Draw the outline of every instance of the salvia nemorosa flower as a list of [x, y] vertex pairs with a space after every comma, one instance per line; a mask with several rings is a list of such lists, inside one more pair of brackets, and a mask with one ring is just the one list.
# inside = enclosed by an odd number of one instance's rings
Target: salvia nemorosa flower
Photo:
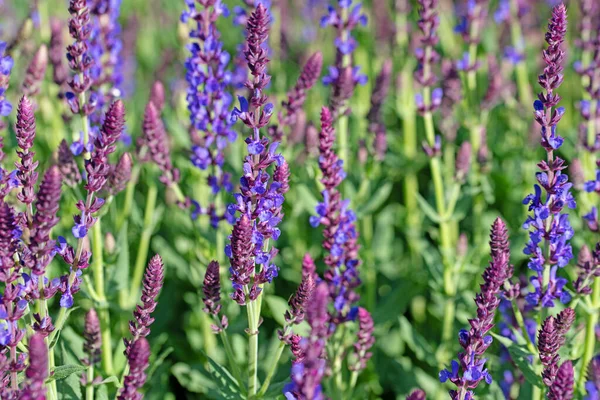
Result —
[[321, 382], [326, 372], [326, 361], [324, 357], [326, 342], [328, 334], [328, 304], [329, 290], [326, 283], [322, 282], [315, 289], [311, 298], [306, 308], [306, 319], [311, 328], [309, 336], [305, 338], [301, 338], [298, 345], [301, 356], [301, 361], [297, 358], [292, 365], [291, 372], [291, 382], [284, 387], [284, 394], [288, 400], [296, 400], [309, 399], [320, 400], [324, 399], [321, 387]]
[[24, 257], [24, 264], [28, 266], [33, 274], [39, 276], [44, 275], [46, 269], [54, 255], [55, 242], [50, 237], [50, 232], [59, 221], [58, 214], [61, 192], [62, 178], [58, 166], [51, 166], [45, 173], [43, 177], [37, 193], [35, 204], [35, 213], [32, 219], [29, 247], [32, 257], [29, 263], [27, 257]]
[[585, 388], [587, 395], [583, 400], [597, 400], [600, 395], [600, 357], [596, 356], [590, 362], [588, 366], [587, 373], [587, 380], [585, 384]]
[[464, 350], [458, 354], [459, 362], [453, 360], [449, 370], [442, 370], [439, 375], [441, 382], [451, 381], [458, 388], [449, 392], [452, 399], [472, 398], [472, 391], [483, 379], [490, 385], [492, 378], [485, 366], [486, 360], [483, 355], [492, 342], [492, 337], [487, 333], [492, 329], [496, 310], [500, 304], [500, 295], [505, 282], [511, 278], [512, 270], [509, 264], [508, 244], [504, 245], [505, 226], [498, 218], [493, 225], [490, 236], [491, 242], [491, 252], [492, 260], [483, 274], [484, 283], [480, 285], [481, 291], [474, 297], [477, 308], [477, 317], [469, 320], [470, 327], [469, 331], [464, 329], [459, 332], [459, 343]]
[[426, 394], [423, 390], [419, 389], [416, 389], [407, 396], [406, 400], [426, 400]]
[[40, 87], [45, 74], [48, 62], [48, 50], [45, 45], [41, 45], [34, 55], [25, 73], [25, 77], [22, 86], [22, 90], [25, 95], [31, 97], [39, 93]]
[[354, 344], [354, 348], [356, 360], [357, 360], [356, 365], [350, 367], [351, 370], [358, 371], [365, 369], [368, 361], [371, 358], [372, 354], [369, 350], [373, 345], [375, 341], [375, 337], [373, 336], [374, 328], [373, 320], [370, 313], [366, 309], [359, 307], [357, 314], [358, 327], [357, 340]]
[[445, 58], [441, 64], [442, 72], [441, 88], [443, 92], [440, 108], [441, 119], [440, 122], [440, 129], [445, 139], [451, 142], [455, 142], [459, 126], [455, 112], [463, 97], [462, 88], [462, 81], [458, 70], [453, 62]]
[[[467, 45], [475, 45], [479, 43], [481, 39], [484, 30], [485, 22], [488, 13], [489, 1], [487, 0], [473, 0], [467, 2], [465, 13], [461, 18], [459, 23], [455, 28], [455, 32], [460, 33]], [[465, 52], [462, 59], [456, 63], [459, 70], [468, 71], [476, 70], [480, 65], [475, 58], [472, 61], [469, 52]]]
[[58, 154], [58, 164], [62, 177], [67, 185], [72, 187], [76, 186], [81, 183], [82, 179], [81, 173], [67, 142], [63, 139], [59, 145]]
[[[13, 58], [6, 54], [5, 53], [7, 45], [5, 42], [0, 41], [0, 116], [5, 117], [9, 115], [12, 110], [12, 105], [6, 97], [6, 91], [8, 87], [9, 83], [10, 74], [12, 70], [14, 63]], [[0, 119], [0, 130], [2, 130], [6, 127], [6, 123]]]
[[67, 59], [70, 67], [74, 74], [67, 82], [72, 92], [66, 92], [66, 98], [73, 113], [82, 113], [89, 116], [94, 110], [95, 106], [94, 102], [88, 101], [83, 104], [81, 102], [84, 93], [89, 90], [93, 82], [91, 75], [91, 71], [94, 61], [88, 49], [88, 41], [91, 34], [90, 15], [86, 0], [70, 0], [69, 7], [69, 12], [72, 16], [69, 20], [69, 33], [74, 40], [72, 44], [67, 47]]
[[122, 0], [104, 0], [91, 3], [91, 31], [88, 43], [90, 56], [93, 60], [93, 64], [90, 70], [90, 75], [93, 81], [91, 98], [96, 105], [96, 110], [92, 117], [92, 122], [100, 123], [106, 106], [122, 96], [123, 77], [122, 73], [123, 67], [121, 31], [119, 20]]
[[573, 285], [576, 293], [584, 295], [592, 294], [592, 284], [594, 280], [600, 276], [600, 244], [597, 244], [595, 249], [592, 253], [587, 246], [583, 245], [579, 252], [577, 264], [578, 268], [578, 276]]
[[[39, 163], [33, 160], [35, 153], [30, 150], [33, 146], [36, 133], [36, 124], [34, 114], [34, 108], [33, 104], [28, 97], [23, 96], [20, 101], [17, 110], [17, 121], [15, 127], [17, 143], [19, 148], [17, 152], [21, 162], [17, 164], [17, 177], [21, 184], [21, 191], [17, 194], [17, 198], [29, 208], [35, 200], [35, 191], [34, 186], [37, 181], [38, 174], [35, 170]], [[30, 212], [28, 218], [32, 217]]]
[[[418, 62], [418, 66], [414, 75], [417, 82], [424, 88], [432, 88], [437, 82], [437, 78], [432, 68], [439, 59], [439, 55], [435, 49], [435, 47], [439, 41], [437, 31], [439, 24], [439, 18], [437, 10], [438, 4], [438, 0], [419, 0], [419, 18], [418, 25], [422, 35], [420, 42], [421, 46], [414, 51]], [[444, 91], [440, 88], [434, 88], [431, 93], [430, 103], [426, 105], [422, 94], [418, 93], [415, 99], [419, 113], [422, 114], [435, 111], [441, 104]]]
[[51, 19], [51, 36], [48, 53], [48, 58], [52, 67], [52, 72], [53, 80], [58, 86], [62, 88], [68, 78], [68, 71], [64, 63], [64, 50], [65, 48], [63, 40], [63, 23], [58, 19]]
[[[234, 195], [235, 203], [228, 206], [227, 214], [233, 217], [238, 211], [240, 214], [233, 227], [230, 244], [226, 246], [225, 251], [231, 262], [231, 279], [233, 283], [234, 291], [232, 298], [241, 305], [258, 297], [264, 283], [270, 283], [278, 274], [278, 267], [272, 262], [277, 252], [275, 247], [266, 247], [269, 239], [277, 240], [281, 233], [277, 227], [283, 216], [282, 208], [285, 193], [289, 190], [289, 168], [283, 157], [276, 153], [278, 143], [269, 143], [268, 138], [260, 136], [260, 128], [267, 126], [273, 111], [273, 105], [267, 102], [267, 97], [264, 91], [270, 80], [266, 69], [268, 61], [267, 53], [263, 45], [268, 37], [270, 17], [266, 8], [260, 3], [247, 20], [247, 44], [245, 55], [251, 76], [245, 84], [250, 91], [250, 99], [239, 96], [240, 108], [235, 109], [232, 114], [233, 119], [240, 119], [252, 130], [252, 134], [245, 140], [248, 152], [243, 165], [243, 175], [240, 180], [240, 192]], [[267, 172], [273, 167], [272, 176]], [[255, 271], [255, 265], [259, 265], [259, 271]], [[246, 286], [248, 293], [243, 293]]]
[[383, 65], [381, 70], [376, 79], [374, 88], [372, 92], [370, 101], [371, 105], [367, 118], [369, 122], [369, 130], [373, 137], [373, 149], [377, 159], [380, 161], [384, 159], [387, 148], [386, 128], [383, 122], [382, 109], [384, 103], [388, 95], [391, 82], [392, 68], [392, 60], [386, 60]]
[[316, 206], [317, 215], [311, 217], [310, 222], [313, 227], [324, 225], [323, 233], [324, 237], [323, 246], [328, 253], [325, 258], [327, 269], [324, 275], [324, 280], [328, 283], [331, 297], [334, 307], [331, 322], [336, 325], [355, 317], [357, 310], [354, 306], [359, 297], [355, 290], [360, 283], [358, 268], [360, 262], [358, 255], [357, 231], [355, 226], [356, 216], [349, 206], [349, 200], [343, 200], [338, 187], [346, 176], [343, 167], [343, 161], [338, 157], [333, 148], [335, 141], [335, 132], [332, 115], [328, 109], [324, 107], [321, 113], [321, 125], [319, 150], [320, 154], [319, 165], [323, 175], [321, 181], [326, 189], [322, 192], [323, 201]]
[[166, 97], [165, 90], [164, 86], [161, 81], [157, 80], [153, 84], [151, 88], [150, 95], [150, 102], [154, 104], [159, 114], [163, 111], [165, 105]]
[[569, 329], [574, 319], [574, 313], [572, 309], [567, 308], [560, 313], [557, 317], [550, 316], [544, 320], [538, 334], [538, 340], [539, 358], [544, 368], [542, 374], [543, 381], [546, 386], [551, 387], [556, 377], [558, 369], [559, 359], [558, 350], [564, 342], [564, 337]]
[[220, 303], [221, 297], [220, 274], [220, 266], [218, 261], [213, 260], [208, 264], [205, 275], [202, 290], [204, 295], [203, 300], [205, 307], [203, 310], [208, 314], [217, 315], [221, 309], [221, 305]]
[[469, 141], [464, 141], [461, 145], [456, 156], [455, 165], [455, 175], [456, 179], [460, 182], [464, 182], [469, 172], [471, 164], [471, 153], [472, 147]]
[[[562, 159], [554, 156], [554, 151], [560, 148], [564, 139], [557, 134], [556, 127], [564, 112], [563, 108], [552, 109], [560, 102], [560, 97], [555, 91], [562, 82], [564, 52], [561, 47], [566, 33], [566, 7], [562, 4], [553, 8], [553, 14], [548, 25], [546, 40], [549, 46], [542, 54], [546, 65], [543, 72], [539, 77], [539, 82], [544, 90], [534, 103], [535, 119], [541, 127], [542, 147], [547, 151], [547, 159], [539, 163], [540, 172], [536, 173], [537, 183], [534, 187], [535, 191], [524, 199], [523, 204], [529, 204], [530, 213], [522, 228], [529, 230], [529, 240], [523, 252], [531, 258], [527, 266], [537, 273], [530, 279], [535, 290], [527, 296], [527, 302], [536, 306], [540, 304], [544, 307], [553, 307], [555, 298], [565, 302], [570, 301], [570, 295], [563, 289], [567, 279], [557, 277], [557, 269], [566, 266], [573, 257], [571, 246], [569, 242], [573, 235], [573, 230], [570, 225], [567, 214], [562, 212], [564, 207], [574, 208], [576, 204], [570, 192], [572, 184], [568, 182], [568, 176], [562, 172], [566, 167]], [[546, 268], [550, 268], [550, 279], [546, 288], [543, 282], [543, 273]]]
[[100, 322], [96, 312], [93, 308], [88, 311], [85, 317], [84, 331], [83, 333], [84, 341], [83, 348], [87, 358], [83, 361], [85, 365], [94, 365], [100, 362], [101, 356], [101, 350], [102, 340], [100, 328]]
[[136, 341], [141, 338], [145, 338], [150, 332], [150, 326], [155, 321], [151, 315], [154, 311], [157, 305], [157, 299], [163, 285], [164, 273], [164, 265], [160, 255], [155, 255], [149, 262], [146, 269], [143, 280], [143, 286], [141, 296], [141, 304], [137, 305], [133, 313], [134, 317], [134, 321], [130, 321], [129, 327], [132, 337], [130, 340], [124, 339], [126, 349], [124, 354], [129, 354]]
[[145, 383], [147, 377], [145, 372], [149, 364], [150, 351], [151, 352], [149, 343], [144, 337], [140, 337], [132, 343], [127, 356], [129, 368], [129, 373], [125, 376], [122, 387], [117, 398], [119, 400], [139, 400], [143, 399], [143, 395], [139, 391]]
[[331, 113], [336, 117], [346, 112], [347, 102], [353, 96], [355, 86], [366, 84], [368, 77], [360, 72], [360, 66], [353, 66], [352, 54], [357, 46], [357, 42], [352, 35], [352, 31], [359, 25], [366, 26], [368, 17], [362, 12], [361, 3], [353, 4], [353, 0], [338, 0], [336, 5], [330, 5], [327, 10], [327, 14], [321, 18], [321, 27], [333, 26], [337, 35], [334, 42], [336, 49], [336, 57], [335, 64], [329, 67], [328, 74], [322, 80], [324, 84], [332, 86], [332, 94], [330, 100]]
[[191, 54], [185, 62], [186, 72], [188, 109], [190, 113], [193, 146], [191, 160], [194, 165], [203, 170], [209, 169], [208, 182], [215, 196], [222, 190], [230, 193], [233, 188], [230, 182], [230, 174], [223, 171], [225, 153], [228, 143], [233, 143], [237, 136], [232, 127], [234, 121], [230, 117], [232, 98], [228, 91], [232, 82], [232, 75], [229, 69], [230, 54], [224, 50], [216, 24], [218, 18], [229, 16], [229, 10], [221, 0], [197, 0], [187, 1], [188, 9], [181, 14], [181, 22], [195, 21], [195, 25], [190, 31], [191, 43], [187, 46]]
[[180, 175], [178, 169], [173, 167], [171, 158], [169, 140], [164, 124], [160, 116], [159, 110], [151, 100], [147, 105], [144, 114], [142, 130], [143, 134], [138, 140], [138, 153], [143, 160], [149, 159], [158, 166], [162, 174], [160, 179], [167, 187], [179, 181]]
[[573, 366], [571, 361], [565, 361], [559, 368], [555, 379], [548, 392], [548, 399], [553, 400], [569, 400], [573, 399], [574, 387], [574, 375]]
[[48, 349], [44, 341], [44, 336], [40, 334], [34, 334], [29, 340], [29, 364], [25, 372], [26, 379], [24, 387], [18, 398], [24, 400], [40, 400], [46, 398], [46, 386], [45, 382], [49, 375]]
[[124, 152], [121, 156], [115, 166], [113, 166], [109, 175], [107, 185], [107, 189], [110, 194], [114, 196], [124, 190], [131, 177], [132, 167], [133, 160], [131, 156], [128, 152]]
[[274, 124], [269, 127], [269, 132], [274, 142], [279, 142], [283, 139], [284, 133], [284, 129], [291, 129], [296, 125], [303, 106], [306, 100], [307, 93], [316, 83], [321, 73], [322, 67], [323, 57], [321, 52], [316, 52], [307, 60], [297, 81], [294, 87], [288, 92], [286, 100], [282, 101], [282, 109], [278, 114], [278, 124]]

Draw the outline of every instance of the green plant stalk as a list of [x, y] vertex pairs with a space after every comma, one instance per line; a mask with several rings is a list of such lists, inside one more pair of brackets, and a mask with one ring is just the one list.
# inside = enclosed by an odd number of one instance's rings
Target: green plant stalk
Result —
[[277, 349], [275, 355], [271, 361], [270, 369], [258, 393], [259, 398], [265, 395], [269, 387], [271, 381], [277, 369], [280, 359], [285, 348], [285, 343], [281, 340]]
[[[452, 339], [452, 330], [455, 313], [455, 304], [453, 298], [455, 294], [455, 288], [453, 278], [452, 263], [450, 260], [452, 252], [451, 235], [451, 228], [446, 213], [446, 205], [440, 158], [438, 157], [430, 157], [430, 168], [434, 187], [436, 207], [437, 212], [441, 219], [439, 224], [440, 232], [441, 253], [443, 264], [443, 284], [445, 293], [448, 298], [446, 303], [443, 321], [442, 345], [446, 344]], [[430, 146], [433, 147], [435, 143], [435, 131], [431, 112], [426, 112], [424, 116], [426, 137]], [[423, 96], [425, 105], [430, 105], [430, 88], [425, 87]]]
[[156, 203], [158, 190], [156, 184], [149, 185], [146, 201], [144, 216], [144, 223], [142, 235], [136, 258], [133, 276], [129, 293], [128, 307], [133, 308], [137, 302], [144, 272], [153, 228], [153, 219]]
[[[526, 107], [530, 107], [533, 102], [531, 87], [529, 83], [527, 65], [524, 59], [517, 63], [515, 68], [519, 98], [521, 100], [521, 104]], [[510, 0], [510, 8], [511, 18], [510, 29], [512, 45], [515, 50], [520, 52], [524, 51], [523, 46], [523, 39], [521, 27], [518, 15], [518, 7], [517, 0]]]
[[598, 308], [600, 305], [600, 279], [596, 278], [593, 283], [592, 300], [592, 309], [587, 318], [585, 335], [584, 352], [581, 361], [581, 368], [576, 387], [579, 391], [582, 391], [585, 384], [586, 372], [588, 366], [594, 354], [596, 339], [595, 329], [598, 322]]
[[[412, 74], [410, 68], [404, 68], [402, 72], [402, 82], [401, 87], [397, 94], [399, 101], [398, 107], [399, 111], [402, 115], [403, 131], [403, 148], [404, 156], [409, 164], [414, 165], [417, 154], [417, 138], [416, 111], [414, 105], [414, 96], [412, 90], [410, 90], [412, 83]], [[416, 194], [420, 191], [416, 173], [413, 168], [409, 168], [405, 176], [404, 185], [404, 202], [406, 209], [406, 224], [408, 228], [407, 232], [409, 245], [413, 262], [418, 266], [421, 259], [419, 244], [421, 225], [421, 215]]]
[[[258, 319], [256, 312], [257, 300], [248, 302], [246, 307], [247, 309], [249, 329], [248, 336], [249, 334], [248, 363], [248, 399], [250, 400], [255, 395], [256, 395], [258, 383], [257, 375], [258, 361]], [[250, 289], [246, 288], [246, 292], [248, 293]]]
[[[37, 308], [39, 313], [42, 320], [48, 315], [48, 311], [47, 300], [41, 295], [43, 291], [44, 285], [44, 279], [46, 276], [45, 274], [38, 279], [38, 289], [40, 293], [40, 298], [37, 302]], [[48, 389], [48, 400], [55, 400], [57, 397], [56, 389], [56, 385], [50, 384]], [[48, 337], [44, 337], [44, 342], [49, 353], [49, 344]], [[49, 361], [49, 371], [50, 369], [50, 359]]]
[[101, 225], [101, 218], [98, 218], [92, 229], [93, 262], [94, 290], [96, 295], [101, 302], [98, 306], [98, 311], [101, 329], [102, 345], [102, 367], [105, 373], [110, 376], [114, 373], [110, 316], [106, 303], [105, 287], [104, 282], [103, 240]]
[[94, 365], [92, 364], [91, 363], [87, 370], [86, 395], [86, 400], [94, 400], [94, 386], [93, 382], [94, 378]]
[[122, 210], [116, 222], [116, 230], [119, 231], [129, 216], [132, 208], [135, 191], [136, 186], [138, 181], [141, 170], [141, 163], [136, 163], [132, 169], [131, 177], [128, 183], [126, 188], [124, 206], [123, 204]]
[[523, 316], [520, 310], [513, 300], [511, 303], [513, 311], [516, 321], [518, 325], [521, 330], [523, 336], [526, 341], [527, 348], [535, 357], [538, 352], [528, 333], [525, 325]]
[[220, 329], [219, 334], [224, 345], [227, 357], [233, 371], [234, 376], [237, 380], [240, 386], [242, 385], [242, 375], [235, 361], [234, 353], [226, 331], [223, 327], [220, 320], [217, 315], [213, 315], [213, 319], [216, 326]]
[[338, 122], [338, 126], [337, 130], [339, 139], [340, 149], [340, 156], [344, 163], [344, 169], [349, 172], [351, 171], [350, 160], [349, 143], [348, 116], [340, 116]]
[[542, 400], [543, 398], [543, 390], [537, 386], [535, 385], [534, 384], [532, 391], [532, 399], [535, 400]]

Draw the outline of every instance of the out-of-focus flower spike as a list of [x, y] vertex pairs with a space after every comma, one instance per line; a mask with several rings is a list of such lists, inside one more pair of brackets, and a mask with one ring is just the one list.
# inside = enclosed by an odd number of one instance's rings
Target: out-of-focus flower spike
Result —
[[48, 65], [48, 50], [45, 45], [41, 45], [34, 55], [25, 73], [25, 77], [22, 86], [23, 93], [27, 96], [32, 97], [38, 94]]
[[35, 153], [30, 150], [33, 146], [36, 133], [36, 126], [33, 103], [24, 95], [20, 101], [17, 110], [17, 121], [15, 126], [17, 143], [19, 148], [17, 152], [21, 162], [16, 164], [17, 168], [17, 177], [21, 183], [21, 191], [16, 197], [27, 206], [31, 205], [35, 199], [35, 192], [34, 187], [37, 181], [38, 174], [35, 170], [39, 163], [32, 161]]
[[45, 382], [49, 375], [48, 351], [43, 334], [36, 333], [29, 339], [29, 364], [25, 372], [25, 385], [18, 399], [25, 400], [38, 400], [46, 398], [46, 386]]
[[357, 316], [358, 324], [357, 342], [354, 345], [355, 354], [357, 361], [356, 365], [351, 367], [350, 370], [360, 371], [365, 369], [368, 361], [373, 354], [369, 351], [375, 342], [375, 337], [373, 336], [374, 330], [374, 324], [370, 313], [366, 309], [359, 307]]
[[548, 392], [548, 399], [553, 400], [572, 400], [574, 392], [574, 373], [573, 366], [571, 361], [565, 361], [559, 368], [555, 379]]
[[124, 190], [131, 177], [132, 165], [133, 161], [130, 153], [126, 152], [122, 154], [115, 167], [113, 167], [108, 180], [108, 190], [110, 194], [114, 196]]
[[164, 86], [161, 81], [158, 80], [153, 83], [150, 94], [150, 102], [154, 104], [159, 114], [163, 111], [165, 104], [165, 90]]
[[221, 305], [220, 303], [221, 297], [220, 274], [220, 266], [218, 261], [213, 260], [208, 264], [205, 275], [202, 290], [204, 295], [203, 300], [205, 307], [203, 310], [208, 314], [217, 315], [221, 309]]
[[83, 334], [84, 340], [83, 349], [87, 356], [84, 362], [87, 365], [94, 365], [100, 362], [101, 356], [101, 350], [102, 340], [100, 328], [100, 322], [96, 311], [92, 308], [87, 313], [85, 317], [84, 331]]
[[129, 373], [125, 376], [122, 389], [121, 389], [117, 398], [119, 400], [138, 400], [143, 398], [142, 394], [139, 391], [145, 383], [147, 377], [145, 372], [148, 367], [150, 354], [151, 352], [149, 342], [143, 337], [141, 337], [132, 343], [131, 348], [127, 356], [129, 368]]
[[81, 183], [82, 179], [81, 173], [72, 152], [69, 147], [68, 143], [63, 139], [59, 145], [58, 154], [58, 166], [60, 170], [62, 177], [67, 185], [72, 187], [76, 186]]
[[419, 389], [417, 389], [407, 396], [406, 400], [426, 400], [426, 394], [423, 390]]

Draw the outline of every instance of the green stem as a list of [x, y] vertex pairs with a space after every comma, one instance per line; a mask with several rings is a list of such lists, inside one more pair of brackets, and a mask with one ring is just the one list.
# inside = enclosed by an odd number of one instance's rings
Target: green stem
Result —
[[141, 164], [138, 163], [133, 166], [132, 170], [131, 177], [127, 185], [125, 196], [125, 201], [121, 212], [116, 222], [116, 227], [117, 233], [121, 229], [124, 223], [129, 216], [132, 208], [135, 190], [139, 177], [141, 170]]
[[128, 307], [133, 307], [136, 303], [139, 297], [139, 293], [145, 268], [146, 261], [149, 249], [150, 242], [153, 229], [153, 219], [156, 203], [158, 191], [156, 185], [152, 183], [149, 187], [147, 195], [144, 216], [144, 224], [141, 238], [136, 258], [132, 280], [129, 295]]
[[285, 343], [281, 340], [274, 357], [271, 361], [271, 365], [268, 373], [258, 393], [258, 397], [262, 397], [267, 391], [269, 387], [271, 381], [277, 369], [279, 361], [285, 348]]
[[258, 381], [257, 376], [258, 354], [258, 322], [255, 309], [256, 305], [256, 301], [251, 301], [247, 304], [247, 308], [249, 331], [248, 333], [249, 337], [248, 362], [248, 399], [251, 399], [257, 392]]
[[226, 354], [230, 364], [233, 371], [234, 376], [238, 382], [241, 387], [242, 384], [242, 375], [236, 362], [234, 352], [230, 342], [226, 331], [221, 324], [221, 322], [218, 317], [218, 315], [214, 315], [214, 319], [216, 326], [220, 328], [219, 334], [224, 345]]
[[526, 342], [528, 350], [532, 353], [532, 355], [536, 356], [538, 352], [529, 335], [527, 329], [525, 325], [523, 316], [517, 304], [513, 300], [512, 304], [513, 312], [515, 316], [516, 321]]
[[107, 308], [105, 291], [104, 278], [103, 245], [103, 241], [101, 225], [101, 220], [99, 217], [92, 228], [93, 264], [94, 288], [95, 294], [99, 300], [98, 311], [101, 329], [102, 345], [102, 367], [105, 373], [110, 376], [114, 373], [110, 315]]
[[594, 355], [596, 339], [595, 329], [598, 322], [598, 308], [600, 305], [600, 279], [596, 278], [593, 283], [592, 300], [592, 309], [587, 318], [585, 338], [584, 351], [581, 361], [581, 368], [577, 384], [577, 388], [581, 391], [585, 383], [587, 367]]
[[349, 172], [351, 171], [349, 151], [349, 142], [348, 121], [348, 117], [341, 115], [338, 121], [338, 134], [340, 146], [340, 151], [339, 149], [340, 156], [344, 163], [344, 169]]
[[543, 398], [543, 390], [537, 386], [534, 385], [532, 391], [532, 400], [542, 400]]
[[93, 382], [94, 378], [94, 367], [92, 363], [88, 368], [87, 370], [86, 395], [86, 400], [93, 400], [94, 398], [94, 386]]

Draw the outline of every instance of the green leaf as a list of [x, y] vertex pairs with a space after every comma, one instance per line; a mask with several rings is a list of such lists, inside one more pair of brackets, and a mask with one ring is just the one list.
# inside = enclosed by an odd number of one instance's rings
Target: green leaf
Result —
[[519, 345], [507, 338], [493, 333], [491, 333], [493, 337], [508, 349], [512, 359], [525, 378], [529, 383], [543, 389], [543, 384], [540, 376], [536, 372], [530, 362], [530, 358], [533, 356], [524, 345]]
[[[100, 385], [96, 387], [96, 389], [94, 393], [94, 400], [107, 400], [109, 399], [108, 392], [106, 385], [100, 384]], [[117, 377], [112, 376], [115, 378]]]
[[357, 213], [359, 217], [371, 214], [379, 209], [386, 201], [389, 197], [392, 191], [393, 184], [388, 182], [382, 186], [377, 189], [376, 191], [365, 204], [357, 209]]
[[[81, 385], [79, 377], [75, 374], [73, 374], [64, 379], [56, 381], [58, 393], [58, 400], [79, 400], [83, 398], [81, 390]], [[61, 341], [60, 348], [61, 346], [61, 361], [64, 365], [69, 362], [77, 362], [78, 360], [72, 353], [65, 348], [65, 341]], [[65, 329], [65, 338], [69, 336], [67, 334], [70, 328]], [[73, 335], [77, 336], [74, 332]]]
[[435, 352], [429, 343], [419, 333], [415, 331], [411, 324], [406, 317], [400, 315], [399, 320], [401, 337], [410, 349], [414, 352], [418, 360], [425, 361], [433, 367], [437, 367], [437, 363], [434, 357], [431, 357]]
[[238, 384], [233, 377], [226, 368], [220, 365], [219, 363], [207, 356], [206, 357], [211, 367], [209, 371], [213, 377], [218, 383], [219, 388], [222, 393], [232, 397], [226, 397], [231, 399], [236, 398], [244, 398], [241, 393], [240, 388]]
[[416, 193], [415, 195], [416, 195], [419, 205], [424, 213], [426, 214], [428, 218], [432, 220], [433, 222], [437, 223], [441, 222], [442, 218], [441, 217], [434, 208], [431, 207], [425, 198], [423, 198], [420, 194]]
[[82, 365], [66, 364], [68, 365], [63, 365], [55, 367], [51, 372], [51, 376], [47, 379], [46, 384], [55, 380], [61, 380], [66, 378], [73, 374], [84, 371], [88, 368]]
[[286, 300], [280, 297], [271, 295], [265, 295], [265, 301], [269, 308], [272, 317], [282, 326], [285, 324], [284, 314], [288, 308], [288, 304]]
[[153, 375], [156, 371], [164, 362], [167, 357], [174, 351], [174, 347], [169, 347], [164, 351], [160, 354], [157, 357], [152, 363], [151, 367], [147, 373], [147, 380], [150, 380]]
[[121, 384], [119, 378], [116, 376], [113, 375], [99, 382], [99, 384], [106, 384], [110, 383], [114, 384], [117, 388], [121, 387]]

